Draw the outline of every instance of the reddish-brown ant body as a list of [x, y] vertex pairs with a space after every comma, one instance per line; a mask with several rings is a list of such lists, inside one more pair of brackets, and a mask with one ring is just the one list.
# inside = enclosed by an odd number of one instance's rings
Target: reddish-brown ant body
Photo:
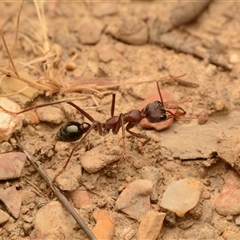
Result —
[[[147, 118], [148, 122], [155, 123], [165, 121], [171, 118], [175, 118], [176, 119], [186, 114], [186, 113], [182, 108], [178, 106], [174, 106], [164, 105], [158, 81], [157, 80], [157, 85], [160, 101], [156, 101], [148, 104], [141, 110], [136, 109], [124, 114], [121, 113], [119, 116], [114, 116], [116, 94], [112, 93], [111, 113], [111, 117], [102, 123], [96, 120], [85, 111], [81, 108], [72, 102], [66, 100], [62, 100], [50, 103], [34, 106], [16, 113], [14, 114], [20, 114], [29, 111], [29, 110], [65, 102], [70, 105], [74, 107], [85, 117], [91, 122], [91, 124], [86, 122], [81, 123], [75, 122], [69, 122], [63, 125], [60, 129], [56, 135], [55, 139], [58, 141], [63, 141], [70, 142], [80, 140], [73, 148], [66, 162], [61, 171], [58, 172], [53, 181], [64, 171], [68, 164], [74, 152], [82, 143], [89, 134], [93, 129], [97, 131], [100, 136], [104, 136], [108, 134], [111, 129], [113, 134], [117, 134], [122, 127], [122, 133], [124, 152], [125, 154], [125, 130], [132, 135], [136, 137], [146, 139], [142, 144], [143, 147], [151, 139], [147, 135], [134, 132], [130, 130], [139, 123], [142, 119]], [[173, 113], [169, 110], [173, 109], [177, 112]]]

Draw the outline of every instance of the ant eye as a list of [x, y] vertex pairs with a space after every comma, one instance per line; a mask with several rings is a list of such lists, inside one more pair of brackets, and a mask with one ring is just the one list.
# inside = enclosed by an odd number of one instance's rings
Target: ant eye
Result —
[[163, 121], [167, 119], [167, 116], [165, 115], [160, 115], [160, 121]]
[[61, 127], [56, 135], [55, 139], [58, 141], [62, 141], [69, 142], [76, 141], [81, 138], [85, 131], [83, 129], [81, 124], [76, 122], [68, 122]]

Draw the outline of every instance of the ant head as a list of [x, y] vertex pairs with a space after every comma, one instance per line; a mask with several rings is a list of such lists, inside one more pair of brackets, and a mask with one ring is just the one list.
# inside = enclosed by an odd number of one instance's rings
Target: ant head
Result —
[[155, 101], [155, 102], [148, 104], [143, 110], [145, 114], [148, 121], [152, 123], [155, 123], [163, 121], [167, 119], [167, 113], [162, 102], [158, 101]]

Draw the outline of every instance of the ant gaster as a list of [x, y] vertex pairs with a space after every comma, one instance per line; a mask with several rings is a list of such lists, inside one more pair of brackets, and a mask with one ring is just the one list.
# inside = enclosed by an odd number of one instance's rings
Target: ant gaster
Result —
[[[46, 106], [53, 105], [65, 102], [70, 105], [74, 107], [85, 117], [91, 122], [91, 124], [86, 122], [80, 123], [72, 121], [65, 124], [60, 128], [56, 135], [55, 139], [58, 141], [72, 142], [80, 139], [80, 141], [75, 145], [71, 151], [69, 156], [65, 164], [61, 170], [57, 173], [53, 180], [54, 181], [66, 168], [74, 152], [82, 143], [89, 134], [93, 129], [97, 131], [100, 136], [104, 136], [108, 134], [111, 129], [113, 134], [117, 134], [122, 127], [123, 148], [125, 154], [125, 130], [129, 133], [135, 137], [145, 139], [141, 146], [143, 146], [150, 141], [150, 137], [144, 134], [132, 132], [131, 129], [139, 123], [142, 119], [147, 118], [148, 122], [155, 123], [165, 121], [171, 118], [175, 118], [176, 119], [186, 114], [186, 113], [181, 107], [172, 105], [164, 105], [159, 85], [159, 81], [156, 81], [157, 85], [160, 101], [156, 101], [148, 104], [141, 110], [136, 109], [124, 114], [121, 113], [119, 116], [114, 116], [116, 94], [112, 93], [111, 113], [111, 117], [102, 123], [96, 120], [84, 110], [72, 102], [67, 100], [61, 100], [50, 103], [37, 105], [21, 111], [14, 114], [18, 114], [26, 112], [30, 110]], [[108, 93], [101, 97], [97, 96], [97, 97], [102, 98], [110, 94]], [[169, 110], [173, 108], [176, 112], [174, 113]]]

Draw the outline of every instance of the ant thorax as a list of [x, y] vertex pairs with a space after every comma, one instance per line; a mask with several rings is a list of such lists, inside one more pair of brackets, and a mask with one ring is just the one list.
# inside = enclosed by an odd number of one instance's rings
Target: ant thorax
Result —
[[150, 103], [142, 110], [145, 114], [148, 121], [152, 123], [155, 123], [163, 121], [167, 119], [167, 113], [162, 102], [158, 101], [154, 101], [156, 102]]
[[103, 136], [109, 133], [109, 131], [115, 128], [117, 123], [119, 119], [119, 116], [114, 116], [106, 120], [106, 122], [101, 124], [102, 132]]

